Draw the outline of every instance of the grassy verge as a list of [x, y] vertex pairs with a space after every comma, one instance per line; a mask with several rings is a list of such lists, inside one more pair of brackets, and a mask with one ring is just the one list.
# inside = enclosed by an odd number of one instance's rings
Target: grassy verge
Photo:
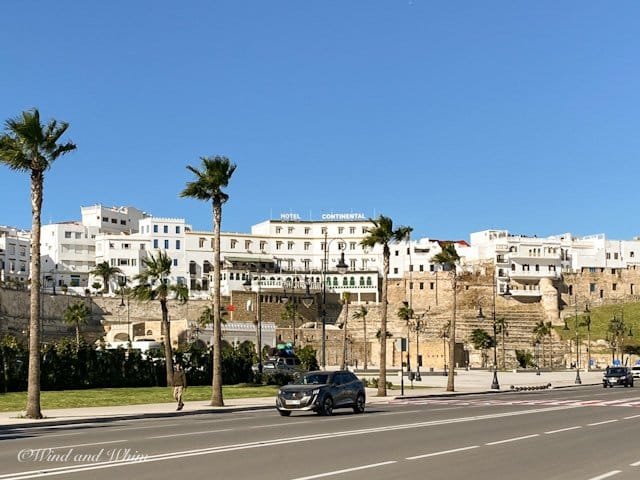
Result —
[[[73, 408], [103, 406], [113, 406], [173, 402], [172, 389], [165, 387], [147, 387], [145, 388], [112, 388], [83, 390], [45, 391], [41, 392], [41, 409]], [[223, 395], [225, 399], [275, 396], [278, 386], [223, 386]], [[23, 411], [26, 405], [26, 392], [12, 392], [5, 394], [0, 394], [0, 412]], [[211, 386], [195, 386], [188, 388], [185, 394], [185, 401], [209, 400], [211, 396]]]

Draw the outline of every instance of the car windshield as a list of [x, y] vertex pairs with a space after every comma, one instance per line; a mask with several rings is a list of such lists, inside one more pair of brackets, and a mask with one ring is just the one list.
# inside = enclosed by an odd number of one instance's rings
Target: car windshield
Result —
[[296, 383], [299, 384], [307, 385], [324, 384], [328, 383], [329, 374], [321, 373], [313, 373], [315, 374], [310, 374], [302, 376]]
[[622, 375], [626, 373], [626, 370], [623, 368], [611, 368], [607, 369], [607, 374], [618, 375]]

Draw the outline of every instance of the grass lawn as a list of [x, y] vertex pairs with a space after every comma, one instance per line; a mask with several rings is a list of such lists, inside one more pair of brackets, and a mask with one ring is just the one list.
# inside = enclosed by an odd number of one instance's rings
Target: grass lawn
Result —
[[[625, 345], [638, 345], [640, 337], [640, 303], [628, 303], [616, 305], [608, 305], [596, 307], [591, 307], [590, 313], [591, 323], [591, 340], [594, 342], [599, 339], [605, 339], [607, 336], [609, 323], [614, 316], [623, 316], [627, 332], [630, 327], [634, 336], [625, 338]], [[567, 317], [567, 326], [570, 330], [565, 330], [561, 327], [555, 328], [556, 332], [560, 335], [563, 340], [575, 339], [575, 315]], [[579, 326], [584, 320], [584, 305], [580, 305], [577, 314]], [[587, 339], [587, 330], [585, 326], [580, 326], [579, 330], [580, 338]], [[573, 306], [568, 306], [567, 311], [572, 312]]]
[[[110, 406], [173, 402], [172, 389], [167, 387], [146, 387], [142, 388], [114, 388], [58, 391], [41, 391], [41, 409], [71, 408], [100, 406]], [[274, 386], [223, 386], [223, 398], [227, 399], [275, 396], [278, 388]], [[0, 412], [21, 411], [25, 409], [27, 392], [11, 392], [6, 394], [0, 394]], [[211, 386], [194, 386], [187, 389], [185, 393], [185, 400], [190, 401], [211, 399]]]

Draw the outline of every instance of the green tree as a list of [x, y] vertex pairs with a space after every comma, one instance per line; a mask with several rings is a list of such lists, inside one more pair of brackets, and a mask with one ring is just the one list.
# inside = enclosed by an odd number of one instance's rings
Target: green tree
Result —
[[460, 258], [455, 248], [454, 242], [443, 242], [441, 246], [441, 251], [432, 258], [432, 262], [442, 265], [444, 271], [450, 271], [452, 285], [453, 301], [452, 315], [449, 332], [449, 368], [447, 384], [447, 391], [454, 392], [454, 377], [456, 330], [457, 289], [457, 268]]
[[470, 340], [473, 345], [475, 349], [480, 350], [482, 355], [482, 367], [485, 368], [487, 360], [487, 350], [493, 346], [495, 341], [489, 333], [485, 329], [476, 328], [471, 332]]
[[77, 348], [80, 348], [80, 325], [86, 325], [91, 312], [84, 302], [77, 302], [66, 307], [63, 313], [63, 320], [65, 324], [75, 327]]
[[30, 177], [31, 215], [32, 222], [31, 239], [30, 273], [31, 279], [30, 300], [28, 392], [27, 397], [26, 414], [27, 418], [42, 419], [40, 396], [40, 305], [41, 261], [40, 249], [41, 239], [41, 216], [44, 193], [44, 179], [45, 173], [59, 157], [76, 149], [76, 145], [71, 142], [61, 142], [61, 138], [69, 127], [69, 123], [50, 120], [45, 126], [41, 123], [39, 110], [34, 109], [22, 112], [21, 116], [5, 121], [5, 132], [0, 137], [0, 162], [12, 170], [29, 173]]
[[110, 285], [109, 283], [111, 278], [116, 275], [122, 273], [121, 269], [117, 267], [110, 265], [106, 260], [96, 265], [94, 269], [90, 271], [90, 274], [101, 277], [103, 280], [103, 293], [107, 295], [110, 291]]
[[170, 284], [169, 277], [171, 272], [172, 260], [165, 252], [158, 252], [157, 256], [152, 255], [142, 260], [144, 270], [133, 278], [139, 283], [134, 286], [131, 292], [132, 298], [141, 301], [147, 301], [158, 300], [161, 306], [162, 318], [162, 330], [164, 338], [164, 345], [167, 385], [171, 385], [173, 376], [173, 358], [168, 310], [168, 299], [173, 297], [183, 304], [188, 298], [188, 290], [184, 284]]
[[377, 392], [378, 396], [386, 396], [387, 392], [387, 375], [386, 377], [387, 349], [387, 321], [388, 307], [387, 303], [388, 291], [388, 281], [390, 257], [390, 251], [389, 244], [393, 242], [402, 242], [409, 238], [412, 228], [404, 226], [393, 229], [393, 222], [391, 218], [381, 215], [376, 219], [371, 221], [374, 225], [367, 229], [367, 236], [363, 239], [361, 243], [364, 247], [373, 248], [377, 245], [382, 245], [383, 251], [383, 270], [381, 300], [380, 355], [380, 375]]
[[186, 187], [180, 194], [181, 197], [187, 197], [205, 201], [210, 201], [212, 205], [213, 229], [214, 234], [213, 271], [213, 312], [214, 316], [213, 327], [213, 365], [211, 406], [223, 406], [222, 381], [221, 333], [220, 284], [221, 275], [220, 262], [220, 233], [222, 218], [222, 205], [228, 201], [229, 197], [222, 189], [227, 187], [236, 167], [228, 158], [221, 156], [201, 157], [201, 170], [189, 165], [187, 169], [196, 176], [196, 181], [187, 182]]
[[353, 314], [352, 318], [355, 319], [362, 320], [363, 328], [364, 360], [364, 371], [367, 371], [368, 359], [368, 354], [367, 349], [368, 351], [367, 334], [367, 325], [366, 318], [368, 314], [368, 310], [365, 306], [361, 305]]

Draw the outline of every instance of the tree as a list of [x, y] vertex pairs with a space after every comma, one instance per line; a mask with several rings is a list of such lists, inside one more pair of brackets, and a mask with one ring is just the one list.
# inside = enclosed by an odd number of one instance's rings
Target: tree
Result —
[[[397, 311], [397, 317], [404, 321], [407, 327], [407, 332], [409, 329], [409, 322], [413, 317], [414, 313], [413, 309], [409, 307], [408, 302], [403, 302], [403, 306]], [[409, 348], [407, 347], [407, 370], [411, 370], [410, 369]], [[401, 364], [403, 363], [402, 354], [401, 352]], [[407, 334], [407, 345], [409, 341], [409, 337]]]
[[181, 197], [187, 197], [205, 201], [210, 201], [212, 205], [213, 228], [214, 234], [213, 271], [213, 310], [214, 320], [213, 325], [214, 329], [213, 342], [213, 372], [211, 406], [223, 406], [222, 380], [221, 332], [220, 297], [220, 280], [221, 276], [220, 259], [220, 233], [222, 218], [222, 205], [228, 201], [229, 197], [222, 189], [227, 187], [236, 167], [229, 159], [223, 156], [201, 157], [202, 165], [200, 170], [190, 165], [186, 168], [196, 176], [196, 181], [187, 182], [186, 187], [180, 194]]
[[470, 340], [476, 350], [481, 350], [482, 356], [482, 368], [486, 367], [487, 355], [487, 350], [493, 346], [495, 340], [485, 329], [476, 328], [471, 332]]
[[30, 302], [28, 387], [26, 414], [27, 418], [42, 419], [40, 397], [40, 317], [41, 256], [40, 251], [41, 229], [41, 216], [44, 193], [44, 174], [59, 157], [76, 149], [76, 145], [71, 142], [60, 142], [61, 138], [69, 127], [68, 123], [51, 120], [45, 125], [41, 124], [39, 110], [23, 111], [21, 116], [5, 121], [5, 132], [0, 137], [0, 162], [12, 170], [29, 173], [30, 177], [31, 215], [32, 219], [30, 272], [31, 278]]
[[[504, 317], [499, 317], [501, 318], [496, 319], [496, 334], [501, 335], [502, 353], [502, 368], [505, 369], [506, 367], [506, 350], [505, 345], [506, 341], [506, 337], [509, 336], [509, 330], [508, 332], [509, 325]], [[497, 343], [497, 337], [496, 340]]]
[[447, 384], [447, 391], [454, 392], [454, 386], [455, 345], [456, 325], [457, 291], [457, 268], [460, 258], [455, 248], [454, 242], [444, 242], [441, 246], [441, 251], [432, 258], [432, 262], [442, 265], [444, 271], [451, 271], [451, 277], [453, 297], [452, 319], [450, 324], [449, 347], [449, 368]]
[[94, 269], [90, 271], [90, 274], [101, 277], [103, 280], [103, 294], [108, 294], [110, 291], [110, 286], [109, 282], [112, 277], [118, 274], [122, 273], [121, 269], [117, 267], [110, 265], [106, 260], [96, 265]]
[[343, 345], [342, 364], [342, 368], [344, 371], [347, 367], [347, 361], [348, 339], [348, 313], [350, 297], [350, 292], [343, 292], [343, 300], [345, 308], [345, 314], [343, 326]]
[[292, 330], [292, 343], [295, 345], [296, 328], [297, 310], [294, 297], [290, 297], [281, 313], [281, 319], [291, 326]]
[[135, 300], [146, 301], [158, 300], [161, 306], [162, 318], [162, 330], [164, 338], [164, 346], [166, 366], [167, 385], [171, 385], [173, 376], [173, 356], [171, 343], [170, 326], [168, 314], [168, 301], [171, 295], [182, 303], [186, 302], [188, 297], [188, 290], [184, 284], [171, 285], [169, 282], [172, 260], [165, 252], [158, 252], [157, 256], [152, 255], [142, 260], [144, 270], [133, 278], [139, 283], [133, 288], [131, 295]]
[[367, 371], [367, 366], [368, 362], [367, 351], [368, 347], [367, 340], [367, 329], [366, 318], [368, 314], [368, 309], [364, 306], [361, 305], [354, 313], [352, 317], [354, 319], [358, 319], [362, 320], [363, 326], [363, 332], [364, 354], [364, 371]]
[[405, 241], [410, 235], [412, 228], [403, 226], [393, 229], [393, 222], [391, 218], [381, 215], [376, 219], [371, 221], [374, 226], [367, 229], [367, 236], [362, 240], [361, 244], [365, 247], [372, 248], [378, 245], [382, 245], [383, 251], [383, 271], [381, 301], [381, 318], [380, 337], [381, 341], [380, 348], [380, 376], [378, 384], [378, 396], [386, 396], [387, 392], [386, 370], [387, 322], [388, 304], [387, 306], [388, 288], [388, 281], [390, 257], [390, 252], [389, 243]]
[[76, 332], [76, 340], [77, 348], [80, 349], [80, 325], [86, 325], [91, 312], [84, 302], [77, 302], [66, 307], [63, 313], [63, 320], [66, 324], [74, 327]]

